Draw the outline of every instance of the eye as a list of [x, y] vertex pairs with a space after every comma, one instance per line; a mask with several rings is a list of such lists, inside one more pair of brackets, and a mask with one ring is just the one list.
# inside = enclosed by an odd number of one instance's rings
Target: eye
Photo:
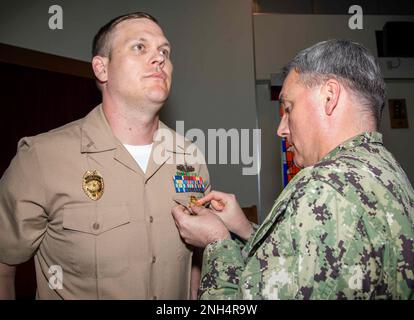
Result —
[[162, 49], [161, 48], [160, 53], [167, 58], [169, 58], [170, 54], [170, 51], [167, 49]]
[[290, 114], [291, 113], [291, 109], [292, 109], [291, 105], [287, 105], [285, 106], [284, 107], [284, 111], [286, 114]]
[[288, 112], [288, 108], [285, 103], [282, 102], [281, 105], [282, 111], [283, 109], [283, 114], [287, 114]]
[[133, 48], [139, 51], [144, 51], [145, 49], [145, 45], [141, 43], [134, 45]]

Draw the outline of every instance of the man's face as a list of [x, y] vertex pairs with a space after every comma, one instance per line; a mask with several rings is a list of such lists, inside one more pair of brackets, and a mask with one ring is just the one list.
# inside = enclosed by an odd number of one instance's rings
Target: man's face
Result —
[[155, 105], [161, 107], [168, 97], [171, 85], [172, 70], [173, 68], [170, 58], [171, 49], [169, 43], [160, 27], [151, 20], [144, 18], [127, 20], [118, 24], [110, 36], [111, 52], [107, 67], [107, 76], [106, 89], [111, 97], [130, 105], [137, 105], [141, 107], [151, 106]]
[[299, 82], [299, 76], [297, 72], [292, 70], [285, 79], [280, 96], [281, 105], [284, 109], [284, 114], [278, 128], [278, 135], [282, 137], [286, 137], [293, 148], [294, 158], [295, 164], [299, 167], [305, 167], [313, 165], [320, 160], [319, 150], [323, 141], [323, 135], [320, 129], [323, 124], [322, 109], [320, 107], [320, 87], [316, 86], [312, 88], [308, 88]]

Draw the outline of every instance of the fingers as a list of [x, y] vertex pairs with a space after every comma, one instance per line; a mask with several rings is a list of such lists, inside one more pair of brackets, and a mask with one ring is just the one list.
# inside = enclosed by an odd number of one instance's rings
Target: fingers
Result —
[[201, 206], [191, 205], [190, 208], [193, 213], [197, 215], [207, 214], [210, 213], [209, 209], [206, 208]]
[[183, 206], [182, 205], [178, 205], [174, 207], [173, 207], [171, 211], [174, 219], [177, 222], [181, 221], [183, 216], [184, 215], [189, 214], [188, 210]]
[[208, 202], [213, 200], [220, 201], [223, 203], [226, 203], [226, 200], [229, 195], [226, 193], [221, 192], [217, 191], [212, 191], [204, 197], [200, 199], [197, 201], [197, 205], [203, 205]]
[[216, 200], [212, 200], [211, 202], [211, 206], [214, 210], [218, 211], [222, 211], [225, 207], [225, 205], [221, 202]]
[[201, 198], [197, 200], [196, 204], [199, 206], [201, 206], [210, 201], [213, 197], [212, 193], [214, 192], [214, 191]]

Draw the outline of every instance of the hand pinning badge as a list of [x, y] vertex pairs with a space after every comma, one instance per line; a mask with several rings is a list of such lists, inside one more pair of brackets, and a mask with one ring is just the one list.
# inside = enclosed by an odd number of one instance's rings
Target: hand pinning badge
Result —
[[95, 201], [99, 200], [102, 196], [104, 191], [104, 183], [103, 178], [100, 173], [96, 170], [90, 171], [89, 170], [84, 173], [82, 184], [82, 187], [85, 193], [90, 199]]

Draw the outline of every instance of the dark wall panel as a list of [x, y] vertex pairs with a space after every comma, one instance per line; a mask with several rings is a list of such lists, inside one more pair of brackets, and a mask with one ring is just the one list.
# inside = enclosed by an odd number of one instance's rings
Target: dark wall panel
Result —
[[[101, 101], [100, 93], [96, 87], [94, 79], [87, 78], [4, 63], [0, 63], [0, 99], [1, 103], [0, 124], [0, 143], [1, 147], [0, 166], [0, 177], [5, 171], [16, 152], [19, 139], [26, 136], [30, 136], [45, 132], [85, 116], [89, 111]], [[17, 267], [16, 280], [16, 299], [34, 299], [36, 287], [33, 259]]]

